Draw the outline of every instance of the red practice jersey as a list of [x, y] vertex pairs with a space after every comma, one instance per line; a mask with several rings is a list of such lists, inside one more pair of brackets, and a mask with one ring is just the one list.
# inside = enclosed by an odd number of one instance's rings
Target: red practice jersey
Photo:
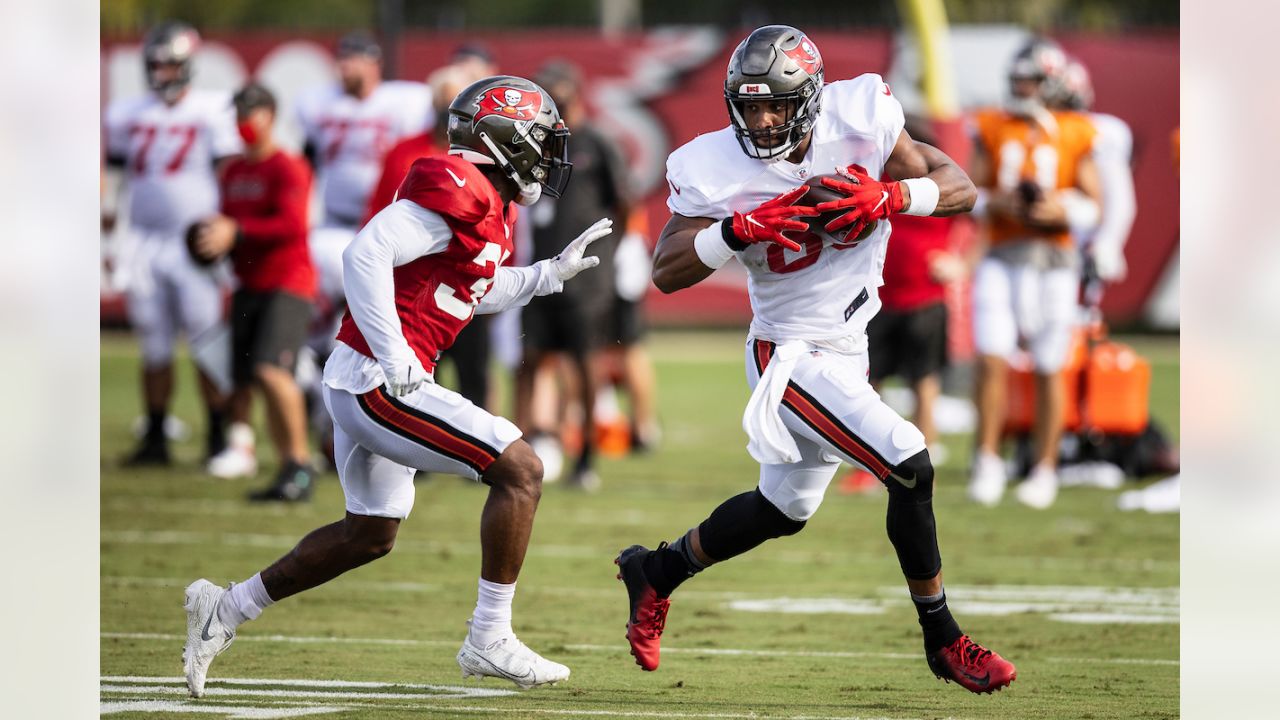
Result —
[[231, 253], [233, 265], [242, 287], [258, 292], [283, 291], [309, 299], [315, 295], [316, 275], [307, 246], [308, 216], [311, 176], [305, 162], [282, 151], [278, 151], [259, 162], [237, 157], [229, 162], [220, 181], [222, 213], [238, 223], [242, 237]]
[[949, 236], [952, 226], [952, 218], [924, 217], [899, 214], [893, 217], [891, 234], [883, 270], [884, 285], [880, 288], [879, 295], [885, 309], [900, 312], [908, 311], [944, 301], [945, 286], [933, 280], [929, 272], [929, 260], [933, 254], [949, 250]]
[[[433, 371], [440, 353], [452, 345], [458, 333], [470, 321], [475, 308], [492, 283], [497, 269], [513, 251], [512, 236], [518, 208], [504, 204], [493, 185], [472, 163], [457, 157], [445, 155], [416, 160], [398, 191], [398, 199], [410, 201], [441, 216], [453, 232], [444, 251], [426, 255], [394, 269], [395, 304], [405, 339], [427, 371]], [[348, 309], [336, 338], [367, 357], [375, 357]]]
[[410, 168], [416, 160], [441, 153], [441, 149], [433, 142], [429, 133], [423, 133], [402, 140], [390, 149], [383, 160], [382, 173], [370, 196], [368, 208], [362, 224], [367, 224], [370, 219], [393, 201], [396, 192], [407, 175]]

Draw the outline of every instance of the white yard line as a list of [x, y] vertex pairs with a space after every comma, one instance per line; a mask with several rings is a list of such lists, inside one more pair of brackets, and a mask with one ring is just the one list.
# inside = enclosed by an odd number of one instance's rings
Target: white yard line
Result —
[[[719, 648], [677, 647], [663, 646], [663, 653], [738, 656], [836, 658], [856, 659], [861, 658], [918, 661], [921, 656], [916, 653], [897, 653], [842, 651], [801, 651]], [[264, 642], [306, 644], [359, 644], [409, 646], [453, 647], [459, 644], [459, 640], [423, 640], [388, 638], [334, 638], [330, 637], [239, 634], [236, 640], [240, 642]], [[1169, 666], [1180, 666], [1180, 660], [1143, 658], [1054, 657], [1034, 657], [1023, 661]], [[176, 634], [104, 632], [100, 636], [109, 639], [184, 641], [185, 635]], [[588, 652], [627, 653], [626, 645], [566, 644], [565, 649]]]

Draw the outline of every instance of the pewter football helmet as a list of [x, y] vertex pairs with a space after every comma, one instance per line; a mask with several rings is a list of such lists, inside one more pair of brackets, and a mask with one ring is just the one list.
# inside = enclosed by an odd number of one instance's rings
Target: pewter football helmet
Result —
[[449, 106], [448, 138], [451, 153], [481, 164], [495, 164], [526, 193], [539, 184], [550, 197], [559, 197], [568, 183], [572, 168], [567, 156], [567, 142], [570, 134], [550, 96], [534, 82], [514, 76], [495, 76], [478, 81], [461, 91]]
[[[729, 61], [724, 93], [732, 125], [743, 151], [751, 157], [768, 160], [784, 157], [796, 147], [812, 129], [814, 120], [820, 111], [820, 95], [824, 83], [823, 62], [817, 48], [805, 34], [793, 27], [782, 25], [770, 25], [755, 30], [736, 48]], [[752, 129], [747, 126], [744, 109], [747, 102], [782, 101], [787, 104], [786, 119], [782, 124], [773, 128]], [[781, 136], [784, 141], [774, 146], [768, 145]]]

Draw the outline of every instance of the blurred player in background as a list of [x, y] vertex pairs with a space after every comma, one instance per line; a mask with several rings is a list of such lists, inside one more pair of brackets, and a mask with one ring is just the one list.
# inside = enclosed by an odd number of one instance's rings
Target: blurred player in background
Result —
[[977, 443], [968, 493], [974, 501], [991, 507], [1000, 501], [1008, 479], [999, 451], [1006, 407], [1008, 361], [1022, 341], [1031, 354], [1036, 380], [1036, 416], [1033, 435], [1033, 468], [1014, 492], [1019, 502], [1038, 509], [1050, 506], [1058, 495], [1057, 454], [1065, 416], [1065, 391], [1061, 379], [1077, 316], [1080, 267], [1072, 232], [1098, 224], [1100, 185], [1092, 151], [1096, 131], [1086, 116], [1073, 112], [1055, 112], [1045, 105], [1066, 66], [1066, 55], [1053, 42], [1037, 38], [1016, 54], [1010, 70], [1010, 99], [1006, 108], [981, 112], [976, 119], [978, 134], [972, 169], [973, 181], [985, 191], [985, 221], [982, 235], [988, 249], [976, 268], [974, 280], [974, 325], [979, 364], [975, 391], [978, 414]]
[[[976, 194], [970, 179], [945, 154], [905, 133], [902, 107], [878, 75], [869, 74], [824, 86], [823, 61], [812, 41], [794, 27], [774, 25], [755, 30], [731, 55], [724, 90], [731, 126], [699, 136], [671, 154], [667, 164], [671, 216], [654, 254], [654, 284], [669, 293], [701, 282], [734, 256], [747, 268], [753, 317], [745, 354], [746, 374], [753, 391], [743, 418], [750, 453], [760, 464], [758, 487], [722, 502], [701, 524], [653, 551], [635, 544], [615, 559], [631, 605], [626, 632], [637, 663], [645, 670], [656, 670], [672, 591], [710, 565], [744, 554], [768, 540], [799, 533], [817, 510], [841, 460], [870, 469], [888, 489], [886, 526], [922, 628], [926, 660], [932, 672], [973, 692], [992, 692], [1015, 680], [1015, 666], [963, 634], [946, 603], [932, 502], [934, 470], [922, 433], [883, 402], [867, 382], [866, 324], [879, 308], [880, 265], [890, 237], [889, 217], [899, 213], [946, 216], [970, 210]], [[796, 204], [809, 190], [809, 177], [843, 197], [808, 207]], [[838, 212], [814, 230], [797, 218]], [[878, 181], [884, 174], [902, 181]]]
[[[312, 259], [319, 274], [318, 310], [320, 315], [309, 343], [309, 351], [321, 365], [333, 346], [333, 336], [345, 302], [342, 279], [342, 254], [365, 218], [370, 196], [382, 170], [383, 157], [399, 140], [423, 132], [432, 122], [430, 92], [422, 83], [382, 80], [382, 50], [370, 34], [355, 31], [339, 39], [336, 49], [339, 84], [321, 89], [299, 100], [298, 114], [305, 137], [304, 153], [315, 168], [323, 209], [322, 220], [312, 230], [309, 241]], [[319, 381], [306, 383], [323, 436], [328, 434], [327, 414], [319, 411]]]
[[229, 447], [209, 462], [211, 475], [227, 478], [257, 475], [257, 463], [250, 417], [251, 391], [256, 384], [265, 398], [268, 429], [280, 463], [274, 483], [251, 497], [256, 500], [297, 501], [310, 499], [314, 476], [308, 447], [305, 402], [294, 376], [296, 362], [311, 322], [317, 278], [307, 249], [308, 209], [312, 182], [306, 162], [281, 150], [275, 143], [276, 98], [262, 85], [250, 82], [234, 96], [239, 132], [245, 144], [245, 155], [229, 162], [220, 179], [222, 213], [205, 221], [196, 246], [197, 255], [211, 259], [230, 255], [239, 285], [232, 298], [231, 311], [233, 391], [230, 404]]
[[1093, 145], [1092, 156], [1096, 165], [1101, 195], [1101, 218], [1095, 227], [1082, 227], [1077, 238], [1094, 273], [1104, 282], [1117, 283], [1126, 279], [1127, 267], [1124, 251], [1136, 214], [1136, 201], [1132, 168], [1132, 132], [1127, 123], [1116, 116], [1091, 111], [1094, 99], [1093, 85], [1087, 68], [1078, 60], [1069, 59], [1057, 88], [1048, 101], [1054, 110], [1084, 112], [1097, 132]]
[[[605, 341], [612, 310], [615, 242], [605, 240], [591, 249], [600, 260], [602, 269], [569, 287], [564, 293], [533, 299], [520, 315], [524, 338], [523, 361], [517, 372], [517, 422], [530, 435], [536, 447], [558, 436], [563, 417], [548, 408], [558, 403], [537, 389], [552, 386], [551, 382], [537, 382], [539, 374], [552, 373], [563, 360], [570, 368], [563, 398], [581, 409], [581, 446], [568, 480], [572, 486], [593, 491], [602, 484], [595, 470], [594, 410], [597, 385], [593, 360]], [[565, 61], [555, 60], [541, 68], [535, 79], [551, 95], [576, 135], [570, 154], [575, 168], [576, 183], [560, 198], [544, 198], [530, 210], [534, 261], [549, 258], [561, 253], [587, 219], [604, 216], [622, 226], [628, 213], [625, 164], [615, 146], [586, 120], [581, 69]]]
[[542, 467], [515, 425], [436, 385], [431, 375], [439, 355], [475, 313], [491, 313], [563, 289], [565, 282], [599, 262], [583, 254], [590, 243], [612, 232], [609, 220], [596, 221], [555, 257], [521, 268], [501, 266], [512, 251], [512, 229], [519, 205], [530, 205], [540, 194], [559, 195], [568, 181], [567, 130], [550, 96], [526, 79], [499, 75], [473, 84], [449, 106], [449, 154], [416, 161], [400, 188], [397, 200], [365, 226], [344, 254], [349, 307], [324, 374], [324, 401], [334, 420], [339, 475], [346, 499], [346, 518], [311, 532], [286, 556], [227, 591], [201, 579], [186, 588], [188, 638], [182, 657], [190, 694], [201, 697], [210, 664], [234, 639], [236, 628], [273, 603], [319, 585], [387, 554], [414, 502], [414, 471], [431, 470], [480, 480], [491, 488], [481, 517], [481, 566], [477, 606], [456, 659], [465, 676], [499, 676], [526, 688], [567, 679], [569, 668], [545, 659], [522, 644], [511, 628], [511, 605], [541, 492]]
[[653, 365], [644, 343], [646, 328], [643, 307], [644, 298], [649, 289], [652, 264], [647, 217], [644, 208], [633, 207], [628, 218], [626, 232], [619, 241], [614, 257], [615, 272], [614, 295], [605, 344], [599, 354], [597, 375], [603, 380], [597, 395], [596, 424], [609, 425], [604, 408], [612, 402], [612, 410], [622, 419], [616, 397], [610, 401], [609, 392], [625, 391], [629, 404], [626, 419], [627, 447], [631, 453], [644, 453], [655, 449], [661, 438], [656, 408], [656, 380]]
[[147, 424], [141, 443], [126, 460], [129, 465], [168, 464], [171, 459], [163, 427], [174, 389], [173, 351], [178, 331], [185, 332], [197, 370], [201, 398], [207, 411], [206, 459], [216, 456], [225, 446], [223, 410], [230, 379], [223, 311], [224, 286], [218, 265], [201, 265], [190, 255], [184, 236], [192, 225], [218, 210], [217, 167], [242, 150], [229, 93], [192, 89], [193, 58], [201, 40], [196, 30], [183, 22], [166, 22], [148, 31], [142, 44], [148, 95], [112, 101], [105, 115], [105, 145], [107, 165], [123, 171], [129, 195], [129, 222], [133, 256], [127, 283], [128, 320], [139, 335], [142, 351], [142, 382]]

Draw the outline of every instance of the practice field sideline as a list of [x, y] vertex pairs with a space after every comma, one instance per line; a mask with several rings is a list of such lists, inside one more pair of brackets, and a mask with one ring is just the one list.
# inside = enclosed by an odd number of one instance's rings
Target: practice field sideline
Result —
[[[173, 470], [127, 471], [119, 467], [139, 405], [137, 352], [128, 336], [106, 335], [102, 342], [101, 712], [119, 720], [167, 717], [255, 718], [588, 717], [615, 718], [1172, 718], [1178, 716], [1179, 670], [1178, 517], [1117, 512], [1114, 491], [1069, 488], [1049, 511], [1031, 512], [1009, 499], [990, 511], [964, 502], [966, 436], [948, 438], [952, 460], [939, 471], [936, 505], [945, 573], [961, 627], [1019, 665], [1014, 686], [993, 696], [975, 696], [932, 677], [924, 662], [916, 621], [884, 530], [884, 495], [848, 496], [831, 491], [806, 530], [704, 573], [675, 594], [668, 622], [662, 668], [645, 674], [633, 664], [623, 637], [627, 604], [611, 560], [623, 546], [673, 539], [730, 494], [752, 488], [758, 471], [745, 451], [740, 422], [747, 391], [742, 372], [742, 333], [657, 333], [654, 342], [665, 443], [652, 455], [602, 462], [603, 491], [587, 496], [555, 484], [546, 487], [515, 603], [515, 628], [531, 647], [573, 668], [573, 677], [556, 687], [523, 692], [496, 680], [462, 682], [454, 657], [474, 602], [482, 486], [442, 475], [419, 480], [416, 504], [390, 557], [267, 610], [212, 667], [208, 698], [189, 700], [181, 679], [182, 587], [199, 576], [221, 583], [240, 580], [290, 548], [301, 535], [342, 515], [342, 497], [334, 475], [323, 476], [310, 506], [260, 507], [243, 502], [245, 492], [266, 482], [275, 464], [261, 435], [262, 475], [253, 481], [217, 482], [200, 473], [198, 438], [176, 445]], [[1177, 438], [1179, 404], [1177, 338], [1125, 338], [1153, 362], [1152, 413]], [[198, 433], [201, 425], [189, 365], [179, 365], [177, 413]]]

